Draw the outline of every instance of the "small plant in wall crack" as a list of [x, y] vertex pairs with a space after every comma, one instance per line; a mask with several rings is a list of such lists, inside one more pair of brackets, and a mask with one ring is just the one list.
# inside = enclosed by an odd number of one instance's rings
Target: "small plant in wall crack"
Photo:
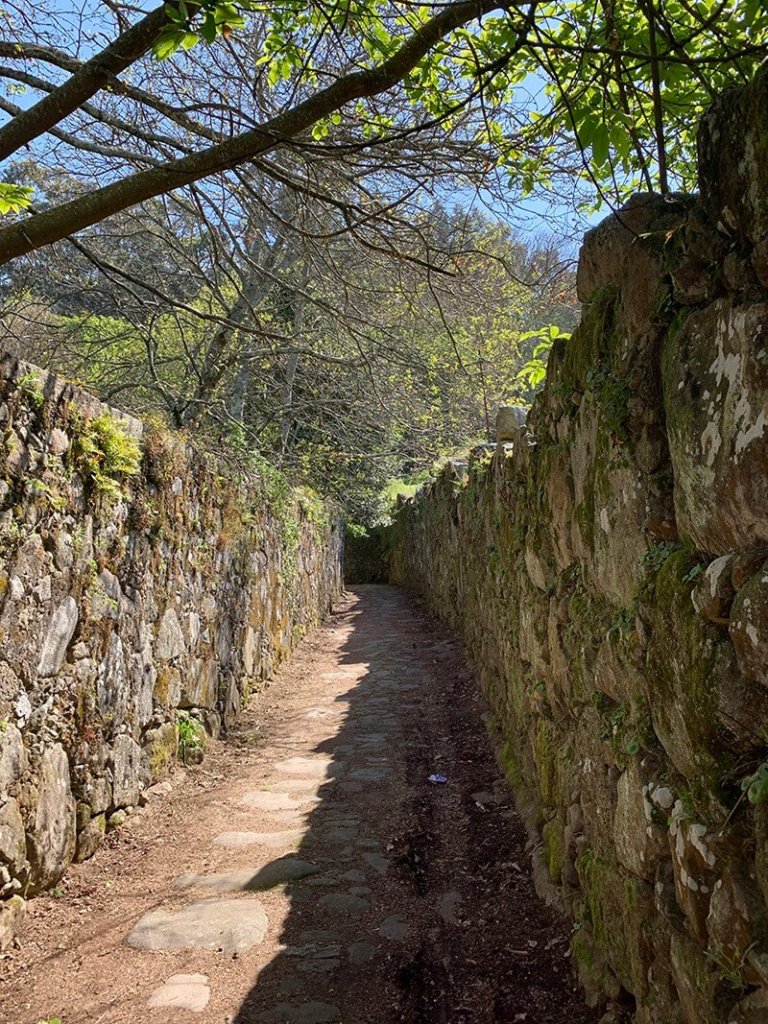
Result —
[[200, 760], [205, 743], [204, 729], [198, 720], [188, 716], [180, 717], [177, 725], [178, 731], [178, 757], [184, 763], [194, 763]]
[[759, 765], [755, 772], [742, 779], [741, 784], [742, 793], [746, 793], [748, 799], [750, 803], [755, 804], [763, 803], [768, 797], [768, 761], [765, 761]]
[[37, 374], [30, 372], [21, 377], [18, 381], [18, 385], [29, 404], [39, 411], [44, 404], [45, 400], [41, 381]]
[[138, 443], [128, 432], [125, 425], [106, 412], [84, 423], [75, 416], [70, 417], [78, 429], [75, 434], [74, 454], [77, 469], [93, 486], [96, 491], [114, 498], [121, 497], [123, 481], [139, 473], [141, 462], [141, 450]]
[[735, 954], [728, 954], [718, 945], [705, 950], [705, 956], [719, 968], [719, 978], [736, 991], [744, 991], [747, 987], [743, 974], [744, 969], [749, 955], [757, 943], [752, 943], [741, 955]]

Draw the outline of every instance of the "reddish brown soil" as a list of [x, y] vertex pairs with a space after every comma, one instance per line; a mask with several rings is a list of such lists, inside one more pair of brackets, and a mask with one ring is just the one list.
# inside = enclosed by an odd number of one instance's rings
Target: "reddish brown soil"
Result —
[[[344, 1024], [482, 1024], [523, 1021], [527, 1024], [585, 1024], [597, 1018], [582, 1003], [569, 962], [567, 926], [537, 900], [530, 877], [525, 834], [495, 762], [483, 722], [484, 704], [457, 642], [401, 592], [389, 587], [361, 587], [347, 597], [329, 622], [301, 646], [294, 659], [250, 705], [237, 729], [223, 742], [212, 743], [204, 765], [178, 774], [171, 796], [146, 806], [86, 864], [73, 867], [54, 894], [32, 900], [20, 946], [0, 958], [0, 1022], [30, 1024], [58, 1015], [64, 1024], [123, 1024], [188, 1021], [247, 1024], [261, 1020], [315, 1019]], [[295, 827], [293, 816], [245, 809], [241, 801], [246, 792], [286, 788], [280, 764], [295, 756], [329, 762], [327, 774], [317, 780], [317, 800], [300, 815], [305, 837], [299, 855], [321, 869], [315, 877], [257, 893], [228, 893], [226, 898], [261, 901], [270, 922], [264, 942], [243, 953], [188, 948], [151, 951], [130, 948], [125, 938], [146, 911], [222, 896], [174, 889], [173, 880], [187, 872], [223, 871], [277, 861], [286, 850], [234, 849], [212, 844], [220, 833], [241, 830], [267, 831]], [[204, 1011], [146, 1007], [150, 995], [172, 974], [205, 974], [212, 994]], [[354, 890], [365, 903], [356, 917], [320, 902], [324, 895]], [[318, 946], [329, 952], [330, 963], [312, 969], [310, 953]], [[350, 950], [363, 942], [371, 958], [356, 964]], [[387, 937], [393, 917], [408, 934]], [[365, 857], [373, 853], [387, 860], [376, 871]], [[429, 783], [433, 773], [445, 773], [447, 784]]]

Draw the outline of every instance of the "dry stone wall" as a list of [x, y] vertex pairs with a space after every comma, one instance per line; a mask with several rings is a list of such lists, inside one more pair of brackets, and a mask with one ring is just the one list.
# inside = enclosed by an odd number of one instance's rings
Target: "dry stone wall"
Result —
[[10, 942], [23, 917], [25, 898], [56, 883], [71, 861], [91, 856], [110, 827], [120, 823], [150, 785], [162, 778], [177, 755], [180, 722], [197, 722], [211, 735], [234, 721], [242, 704], [288, 654], [301, 636], [324, 616], [341, 587], [341, 534], [336, 514], [310, 494], [294, 491], [268, 465], [246, 476], [217, 464], [165, 429], [119, 414], [78, 389], [38, 369], [0, 357], [0, 873], [0, 948]]
[[514, 443], [466, 464], [454, 463], [400, 511], [391, 533], [391, 578], [420, 591], [433, 611], [462, 632], [490, 701], [505, 766], [535, 839], [535, 853], [574, 922], [572, 952], [593, 1001], [612, 1001], [634, 1013], [639, 1024], [764, 1024], [768, 1019], [768, 282], [768, 73], [749, 86], [726, 94], [707, 115], [699, 133], [702, 197], [638, 197], [586, 236], [577, 273], [583, 320], [570, 342], [555, 342], [543, 391]]

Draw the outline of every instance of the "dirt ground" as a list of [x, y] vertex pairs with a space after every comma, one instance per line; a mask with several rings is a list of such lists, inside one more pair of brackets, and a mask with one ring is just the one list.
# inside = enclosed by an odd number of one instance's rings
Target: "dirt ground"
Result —
[[293, 660], [251, 704], [227, 740], [211, 743], [203, 765], [175, 773], [170, 793], [147, 804], [86, 863], [72, 868], [54, 893], [32, 900], [19, 947], [0, 956], [0, 1022], [32, 1024], [58, 1016], [64, 1024], [152, 1024], [156, 1022], [334, 1024], [488, 1024], [492, 1022], [579, 1024], [597, 1019], [582, 1003], [569, 960], [567, 926], [537, 900], [530, 877], [525, 834], [495, 760], [483, 724], [484, 705], [457, 641], [420, 611], [406, 594], [391, 587], [361, 587], [346, 596], [326, 625], [302, 644]]

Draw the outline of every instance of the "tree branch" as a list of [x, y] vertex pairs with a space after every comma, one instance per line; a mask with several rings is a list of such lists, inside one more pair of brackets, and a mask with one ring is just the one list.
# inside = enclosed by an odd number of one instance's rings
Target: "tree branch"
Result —
[[[139, 172], [51, 210], [39, 213], [0, 231], [0, 264], [66, 237], [115, 213], [161, 194], [192, 183], [217, 172], [231, 169], [290, 140], [350, 101], [374, 96], [391, 88], [404, 78], [444, 36], [475, 18], [506, 5], [502, 0], [466, 0], [447, 6], [415, 32], [396, 52], [379, 67], [350, 73], [299, 104], [253, 129], [190, 156], [171, 161], [161, 167]], [[509, 56], [524, 46], [529, 22], [526, 18]]]
[[113, 76], [121, 73], [149, 50], [168, 20], [162, 4], [117, 38], [104, 49], [82, 65], [67, 81], [0, 129], [0, 161], [5, 160], [19, 149], [56, 125], [102, 88]]

